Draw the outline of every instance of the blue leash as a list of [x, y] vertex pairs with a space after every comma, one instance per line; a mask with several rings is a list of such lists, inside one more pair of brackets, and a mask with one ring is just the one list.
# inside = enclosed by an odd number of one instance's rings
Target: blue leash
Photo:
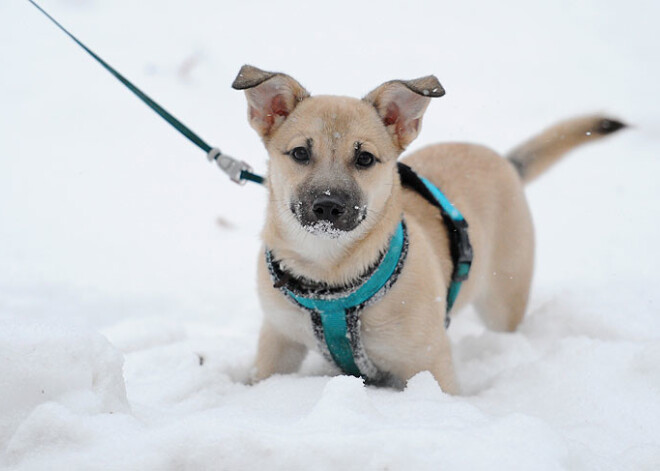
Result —
[[102, 66], [148, 106], [178, 131], [206, 153], [209, 161], [215, 161], [222, 170], [236, 183], [243, 184], [247, 181], [263, 184], [265, 178], [252, 172], [252, 168], [247, 163], [240, 161], [222, 153], [218, 148], [210, 146], [200, 137], [157, 103], [91, 50], [58, 22], [33, 0], [27, 0], [33, 5], [61, 30], [83, 49]]

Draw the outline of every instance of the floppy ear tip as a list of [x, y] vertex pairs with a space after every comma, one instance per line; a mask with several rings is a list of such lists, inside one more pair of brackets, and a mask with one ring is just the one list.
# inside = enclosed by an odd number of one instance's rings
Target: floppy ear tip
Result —
[[431, 91], [432, 95], [429, 96], [436, 97], [440, 97], [444, 96], [446, 92], [444, 88], [439, 81], [434, 75], [430, 76], [434, 84], [434, 86], [432, 90]]
[[246, 64], [242, 66], [231, 86], [236, 90], [245, 90], [256, 86], [271, 78], [277, 74], [264, 71], [251, 65]]
[[443, 97], [446, 92], [435, 75], [430, 75], [407, 82], [408, 87], [413, 91], [418, 94], [432, 98]]

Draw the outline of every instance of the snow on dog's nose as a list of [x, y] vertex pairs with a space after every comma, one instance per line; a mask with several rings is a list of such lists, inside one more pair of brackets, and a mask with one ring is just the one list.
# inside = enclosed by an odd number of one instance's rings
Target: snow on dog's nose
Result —
[[291, 210], [305, 230], [315, 235], [332, 238], [339, 238], [342, 234], [352, 231], [366, 218], [366, 205], [362, 205], [360, 195], [354, 192], [338, 189], [317, 189], [304, 189], [301, 196], [295, 204], [291, 204]]
[[333, 223], [333, 224], [339, 221], [340, 217], [346, 213], [346, 205], [344, 201], [338, 197], [334, 196], [329, 196], [324, 194], [314, 200], [312, 207], [312, 211], [319, 221], [327, 221]]

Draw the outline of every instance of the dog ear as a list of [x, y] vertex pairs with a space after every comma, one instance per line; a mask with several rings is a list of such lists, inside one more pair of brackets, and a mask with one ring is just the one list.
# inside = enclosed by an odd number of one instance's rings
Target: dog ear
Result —
[[422, 117], [430, 101], [430, 98], [444, 96], [445, 90], [434, 75], [428, 76], [408, 81], [396, 80], [384, 83], [366, 96], [364, 100], [372, 104], [376, 109], [393, 140], [400, 150], [404, 150], [417, 136], [420, 130]]
[[300, 101], [310, 96], [308, 92], [295, 80], [288, 75], [264, 71], [249, 65], [243, 65], [232, 85], [235, 90], [244, 90], [248, 101], [248, 118], [251, 125], [263, 139], [267, 139], [284, 121]]

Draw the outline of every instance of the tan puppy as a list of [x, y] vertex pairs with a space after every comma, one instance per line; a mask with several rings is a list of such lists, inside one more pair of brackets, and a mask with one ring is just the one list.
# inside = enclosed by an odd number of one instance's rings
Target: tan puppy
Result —
[[[444, 323], [448, 287], [453, 267], [447, 230], [437, 209], [413, 191], [402, 188], [397, 170], [397, 158], [419, 133], [422, 116], [431, 98], [445, 94], [435, 76], [409, 81], [391, 81], [378, 87], [361, 100], [347, 97], [311, 96], [298, 82], [286, 75], [243, 66], [232, 87], [246, 91], [249, 122], [262, 138], [270, 157], [267, 184], [269, 200], [262, 240], [289, 279], [329, 289], [356, 284], [381, 258], [399, 222], [404, 218], [409, 241], [406, 261], [396, 281], [385, 296], [360, 311], [358, 327], [365, 353], [373, 364], [401, 384], [420, 371], [429, 370], [445, 392], [457, 393], [449, 342]], [[438, 186], [468, 221], [474, 259], [468, 281], [464, 282], [453, 311], [473, 302], [488, 327], [500, 331], [513, 331], [525, 313], [533, 269], [534, 241], [532, 221], [523, 190], [524, 182], [534, 177], [571, 148], [623, 128], [622, 123], [595, 115], [564, 122], [517, 148], [507, 160], [484, 146], [465, 144], [440, 144], [427, 147], [405, 158], [405, 163]], [[294, 304], [274, 283], [264, 256], [258, 267], [259, 294], [264, 313], [254, 374], [257, 381], [275, 374], [296, 372], [309, 349], [319, 348], [309, 313]]]

